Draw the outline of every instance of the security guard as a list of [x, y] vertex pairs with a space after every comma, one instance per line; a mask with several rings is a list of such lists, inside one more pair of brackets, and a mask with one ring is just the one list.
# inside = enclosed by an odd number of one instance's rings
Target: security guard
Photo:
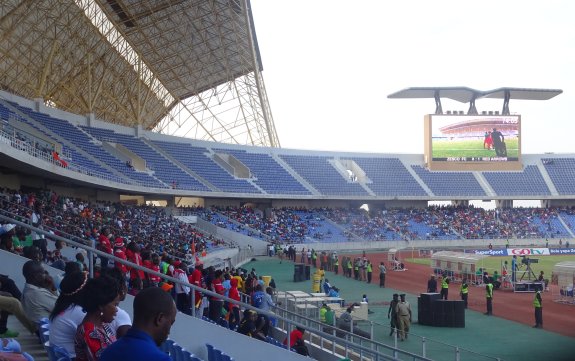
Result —
[[333, 265], [334, 271], [337, 276], [338, 273], [339, 263], [339, 259], [336, 255], [335, 258], [333, 261]]
[[538, 290], [535, 295], [535, 297], [533, 301], [533, 304], [535, 312], [535, 324], [532, 328], [542, 328], [542, 322], [543, 324], [542, 317], [542, 299], [541, 292], [542, 291]]
[[449, 284], [449, 280], [446, 273], [444, 273], [442, 278], [441, 285], [441, 289], [440, 293], [441, 295], [441, 299], [447, 300], [448, 298]]
[[487, 311], [484, 315], [492, 315], [492, 310], [493, 290], [493, 285], [490, 277], [489, 277], [486, 284], [486, 299]]
[[460, 288], [460, 292], [461, 298], [464, 302], [464, 308], [467, 308], [468, 304], [468, 294], [469, 290], [466, 277], [464, 278]]

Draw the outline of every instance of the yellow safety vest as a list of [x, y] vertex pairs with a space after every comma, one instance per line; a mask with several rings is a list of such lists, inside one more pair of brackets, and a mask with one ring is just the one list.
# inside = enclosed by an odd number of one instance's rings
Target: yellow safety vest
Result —
[[441, 286], [444, 289], [449, 288], [449, 285], [447, 281], [447, 280], [446, 276], [445, 278], [443, 278]]
[[535, 297], [533, 303], [534, 307], [537, 308], [541, 308], [541, 303], [538, 298], [536, 292]]
[[468, 285], [466, 284], [462, 284], [460, 290], [461, 293], [463, 294], [467, 294], [468, 292]]
[[487, 286], [486, 291], [486, 297], [488, 298], [492, 298], [493, 292], [493, 284], [490, 283], [485, 286]]

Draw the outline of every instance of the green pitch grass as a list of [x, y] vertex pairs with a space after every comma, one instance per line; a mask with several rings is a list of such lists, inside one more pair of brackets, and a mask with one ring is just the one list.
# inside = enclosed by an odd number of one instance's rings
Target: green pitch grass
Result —
[[[555, 264], [564, 261], [575, 261], [575, 255], [565, 255], [561, 256], [534, 256], [529, 258], [536, 258], [540, 262], [531, 264], [531, 268], [537, 277], [541, 271], [544, 271], [545, 278], [551, 278], [552, 271]], [[511, 270], [511, 263], [512, 257], [491, 256], [486, 258], [485, 258], [478, 263], [478, 267], [485, 268], [491, 275], [494, 270], [496, 270], [501, 274], [502, 263], [507, 260], [508, 262], [508, 270]], [[411, 258], [406, 261], [418, 264], [427, 265], [431, 267], [431, 258]], [[525, 271], [527, 267], [523, 266], [518, 271]], [[518, 263], [520, 264], [522, 258], [518, 257]], [[523, 278], [527, 280], [527, 275]]]
[[[464, 157], [496, 157], [495, 150], [483, 149], [483, 140], [476, 139], [474, 140], [456, 140], [452, 141], [446, 140], [432, 140], [432, 158]], [[518, 139], [514, 138], [515, 139], [506, 139], [505, 141], [507, 148], [507, 157], [512, 157], [516, 158], [519, 156]]]

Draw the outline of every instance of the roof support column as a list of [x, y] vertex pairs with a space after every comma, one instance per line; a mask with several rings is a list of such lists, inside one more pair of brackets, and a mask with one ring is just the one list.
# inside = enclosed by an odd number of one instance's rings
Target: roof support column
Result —
[[443, 112], [441, 102], [440, 94], [439, 90], [435, 90], [434, 95], [436, 106], [435, 114], [437, 115], [439, 114], [443, 114]]
[[510, 92], [509, 90], [505, 90], [504, 95], [504, 99], [502, 111], [502, 115], [510, 115], [509, 105], [510, 97]]

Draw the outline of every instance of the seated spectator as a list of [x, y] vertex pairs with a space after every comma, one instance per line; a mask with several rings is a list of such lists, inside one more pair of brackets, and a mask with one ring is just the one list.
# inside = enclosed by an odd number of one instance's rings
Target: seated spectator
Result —
[[[362, 330], [355, 326], [356, 322], [353, 321], [353, 317], [351, 314], [353, 311], [354, 305], [350, 305], [346, 310], [337, 320], [337, 326], [339, 329], [351, 332], [351, 328], [352, 322], [354, 326], [353, 329], [353, 333], [362, 337], [370, 339], [371, 338], [370, 333]], [[342, 332], [338, 332], [338, 337], [346, 337], [346, 334]]]
[[260, 331], [263, 326], [263, 322], [261, 322], [261, 319], [258, 319], [258, 313], [252, 310], [246, 309], [244, 312], [244, 316], [238, 328], [237, 332], [245, 335], [250, 337], [265, 341], [266, 336]]
[[[118, 306], [117, 307], [117, 313], [115, 317], [113, 322], [109, 323], [115, 333], [116, 339], [118, 339], [125, 335], [132, 326], [132, 322], [129, 314], [125, 310]], [[103, 272], [103, 275], [107, 276], [115, 280], [117, 284], [119, 295], [119, 302], [124, 301], [128, 292], [124, 276], [121, 271], [117, 268], [110, 268]]]
[[76, 271], [66, 275], [60, 284], [60, 294], [50, 315], [50, 321], [51, 321], [49, 338], [50, 344], [64, 348], [69, 354], [71, 358], [76, 358], [74, 343], [74, 337], [78, 327], [82, 322], [86, 314], [78, 304], [81, 292], [88, 282], [88, 277], [87, 273]]
[[[290, 347], [290, 349], [294, 347], [297, 343], [299, 341], [303, 341], [305, 330], [304, 328], [297, 326], [296, 327], [296, 328], [291, 331], [289, 335]], [[288, 337], [286, 337], [283, 342], [284, 345], [287, 345], [288, 341]]]
[[143, 290], [136, 295], [133, 305], [134, 315], [134, 320], [133, 327], [120, 339], [105, 350], [101, 357], [101, 361], [125, 361], [128, 354], [130, 359], [139, 360], [171, 361], [171, 357], [158, 348], [168, 337], [171, 327], [175, 321], [177, 312], [174, 302], [170, 295], [159, 288], [152, 287]]
[[79, 297], [78, 304], [82, 307], [86, 314], [82, 322], [77, 329], [74, 340], [75, 345], [76, 361], [98, 361], [101, 355], [106, 348], [116, 341], [116, 337], [110, 324], [114, 319], [116, 315], [120, 297], [117, 282], [113, 279], [107, 276], [103, 276], [98, 278], [88, 280]]
[[[8, 304], [3, 307], [0, 303], [0, 337], [16, 337], [20, 334], [16, 331], [8, 330], [7, 325], [8, 317], [11, 313], [5, 310], [5, 308], [10, 308], [15, 307], [21, 309], [21, 305], [16, 305], [13, 301], [7, 300]], [[21, 298], [21, 292], [15, 284], [13, 280], [6, 275], [0, 275], [0, 296], [7, 297], [12, 297], [19, 301]]]
[[22, 294], [22, 305], [26, 314], [31, 321], [38, 323], [43, 318], [48, 318], [54, 307], [59, 294], [50, 275], [46, 272], [39, 261], [30, 260], [25, 263], [23, 267], [23, 274], [26, 281]]

